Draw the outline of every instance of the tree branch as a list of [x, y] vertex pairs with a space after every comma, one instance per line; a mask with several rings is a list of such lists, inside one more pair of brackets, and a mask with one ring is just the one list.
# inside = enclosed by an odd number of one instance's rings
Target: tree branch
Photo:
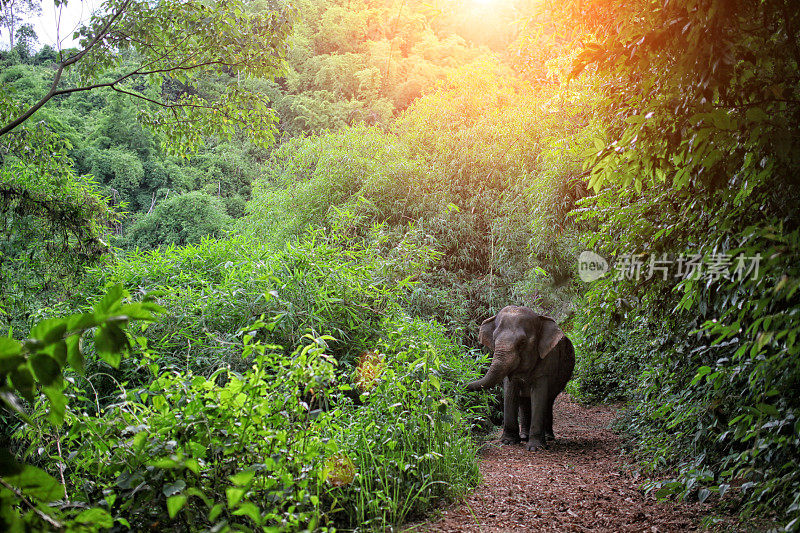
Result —
[[[118, 92], [144, 100], [159, 106], [167, 108], [186, 106], [190, 104], [166, 104], [149, 98], [141, 94], [117, 88], [118, 84], [135, 75], [165, 74], [179, 70], [186, 71], [213, 65], [222, 65], [230, 67], [243, 66], [244, 62], [229, 63], [219, 60], [210, 61], [188, 65], [178, 65], [161, 69], [141, 70], [137, 69], [122, 76], [113, 81], [85, 86], [62, 89], [55, 89], [60, 79], [63, 69], [70, 64], [76, 62], [83, 53], [89, 50], [89, 47], [61, 64], [48, 94], [15, 121], [0, 129], [0, 137], [26, 120], [54, 96], [63, 95], [79, 92], [88, 91], [100, 88], [110, 88]], [[208, 106], [201, 106], [193, 105], [191, 107], [211, 108]], [[147, 64], [154, 64], [154, 61]]]
[[64, 69], [81, 60], [99, 41], [103, 37], [107, 34], [113, 24], [122, 14], [130, 4], [132, 0], [125, 0], [124, 2], [83, 50], [60, 63], [48, 93], [29, 109], [16, 119], [0, 128], [0, 137], [11, 131], [27, 120], [46, 103], [54, 96], [59, 93], [57, 87], [60, 82]]
[[63, 525], [36, 507], [27, 499], [24, 496], [17, 488], [9, 484], [0, 477], [0, 484], [1, 484], [11, 491], [35, 513], [40, 518], [52, 527], [61, 530]]

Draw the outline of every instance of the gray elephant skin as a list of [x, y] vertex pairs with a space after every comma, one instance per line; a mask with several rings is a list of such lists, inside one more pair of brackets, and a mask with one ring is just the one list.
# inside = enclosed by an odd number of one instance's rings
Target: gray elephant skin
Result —
[[[504, 387], [503, 432], [501, 440], [504, 444], [516, 444], [527, 438], [527, 450], [534, 450], [546, 446], [547, 438], [553, 439], [553, 404], [558, 394], [563, 391], [573, 372], [575, 361], [574, 346], [552, 318], [538, 314], [530, 308], [519, 306], [508, 306], [481, 323], [478, 340], [493, 352], [492, 362], [484, 377], [466, 385], [469, 391], [484, 390], [503, 382]], [[523, 430], [521, 434], [518, 418], [519, 413]]]

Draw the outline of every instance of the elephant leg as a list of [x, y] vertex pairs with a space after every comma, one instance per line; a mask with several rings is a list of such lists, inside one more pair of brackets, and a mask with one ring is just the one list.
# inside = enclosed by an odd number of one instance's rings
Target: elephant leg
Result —
[[521, 395], [519, 402], [519, 415], [521, 430], [521, 440], [526, 441], [528, 440], [531, 421], [531, 402], [529, 396]]
[[527, 449], [532, 451], [541, 448], [546, 448], [546, 441], [544, 436], [545, 418], [549, 397], [546, 379], [538, 379], [535, 384], [531, 392], [531, 421]]
[[553, 429], [553, 406], [555, 398], [548, 400], [547, 405], [547, 409], [545, 413], [544, 426], [544, 435], [545, 439], [550, 440], [555, 440]]
[[517, 415], [519, 400], [519, 386], [508, 378], [504, 378], [504, 414], [503, 433], [500, 440], [504, 444], [516, 444], [520, 442], [520, 435]]

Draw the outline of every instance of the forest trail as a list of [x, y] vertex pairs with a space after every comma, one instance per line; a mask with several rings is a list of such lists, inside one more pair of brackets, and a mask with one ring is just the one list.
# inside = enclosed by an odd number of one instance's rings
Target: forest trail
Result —
[[480, 467], [483, 479], [480, 485], [462, 501], [444, 509], [437, 520], [415, 526], [405, 531], [422, 532], [510, 532], [523, 530], [545, 532], [678, 532], [700, 529], [700, 519], [710, 513], [710, 506], [697, 503], [658, 502], [640, 489], [641, 481], [620, 455], [620, 437], [609, 428], [616, 416], [616, 409], [605, 406], [582, 406], [563, 393], [557, 400], [554, 409], [554, 431], [558, 440], [545, 451], [529, 452], [522, 446], [500, 446], [498, 436], [483, 447]]

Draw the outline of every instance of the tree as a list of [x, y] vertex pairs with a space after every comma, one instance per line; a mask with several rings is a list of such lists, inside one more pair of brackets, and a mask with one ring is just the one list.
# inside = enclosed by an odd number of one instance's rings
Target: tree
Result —
[[146, 249], [155, 248], [162, 244], [172, 244], [181, 245], [200, 242], [204, 237], [221, 237], [222, 233], [233, 221], [226, 213], [222, 202], [217, 198], [198, 191], [196, 191], [169, 198], [156, 206], [154, 210], [133, 223], [126, 234], [126, 244]]
[[26, 17], [37, 15], [42, 11], [39, 0], [3, 0], [0, 4], [0, 27], [4, 27], [8, 33], [10, 49], [14, 49], [15, 45], [15, 38], [18, 38], [17, 31], [17, 25], [24, 21]]
[[[145, 178], [143, 164], [131, 151], [145, 155], [154, 152], [154, 138], [138, 127], [100, 122], [101, 133], [116, 145], [103, 152], [88, 150], [86, 171], [93, 170], [108, 188], [104, 190], [91, 180], [78, 175], [73, 166], [73, 144], [57, 132], [64, 129], [45, 106], [54, 96], [108, 91], [138, 104], [125, 110], [123, 120], [163, 131], [155, 137], [182, 154], [199, 146], [207, 136], [225, 137], [242, 130], [251, 142], [265, 144], [273, 138], [273, 114], [260, 92], [248, 90], [248, 76], [270, 77], [280, 71], [293, 12], [287, 8], [259, 8], [245, 0], [221, 0], [211, 7], [188, 0], [141, 1], [135, 0], [108, 0], [78, 33], [82, 37], [80, 50], [60, 50], [54, 69], [42, 69], [36, 74], [50, 77], [46, 85], [26, 84], [23, 91], [5, 82], [0, 89], [0, 229], [6, 237], [0, 251], [0, 279], [3, 290], [0, 306], [1, 325], [23, 326], [39, 308], [67, 303], [75, 294], [85, 268], [98, 261], [108, 252], [107, 235], [118, 222], [118, 214], [109, 206], [110, 194], [146, 207], [160, 199], [149, 190], [144, 200], [132, 194]], [[16, 17], [20, 9], [4, 2], [3, 21], [7, 26], [12, 7]]]
[[[247, 130], [253, 141], [267, 144], [273, 140], [275, 116], [262, 96], [248, 90], [241, 80], [253, 76], [271, 78], [281, 71], [294, 12], [288, 6], [257, 10], [244, 0], [221, 0], [212, 6], [187, 0], [165, 0], [155, 3], [144, 0], [106, 0], [87, 24], [76, 31], [82, 47], [76, 51], [62, 51], [49, 90], [30, 106], [20, 105], [15, 113], [0, 117], [0, 137], [3, 141], [38, 110], [55, 96], [94, 90], [112, 90], [136, 100], [141, 104], [139, 118], [144, 124], [164, 132], [166, 144], [181, 154], [200, 144], [205, 136], [213, 134], [230, 136], [238, 129]], [[210, 77], [223, 81], [223, 86], [212, 95], [197, 90], [198, 83]], [[180, 91], [164, 91], [162, 87], [166, 81], [177, 83]]]
[[23, 61], [28, 61], [35, 54], [35, 45], [38, 40], [38, 37], [32, 25], [30, 24], [23, 24], [15, 31], [16, 43], [15, 47]]
[[99, 187], [90, 180], [75, 175], [66, 153], [67, 143], [43, 124], [26, 129], [22, 146], [31, 152], [26, 158], [7, 153], [0, 167], [0, 258], [0, 330], [12, 326], [14, 331], [24, 331], [28, 319], [41, 308], [55, 305], [74, 296], [77, 283], [84, 269], [98, 262], [109, 249], [104, 241], [107, 228], [115, 223], [117, 215], [109, 206]]

